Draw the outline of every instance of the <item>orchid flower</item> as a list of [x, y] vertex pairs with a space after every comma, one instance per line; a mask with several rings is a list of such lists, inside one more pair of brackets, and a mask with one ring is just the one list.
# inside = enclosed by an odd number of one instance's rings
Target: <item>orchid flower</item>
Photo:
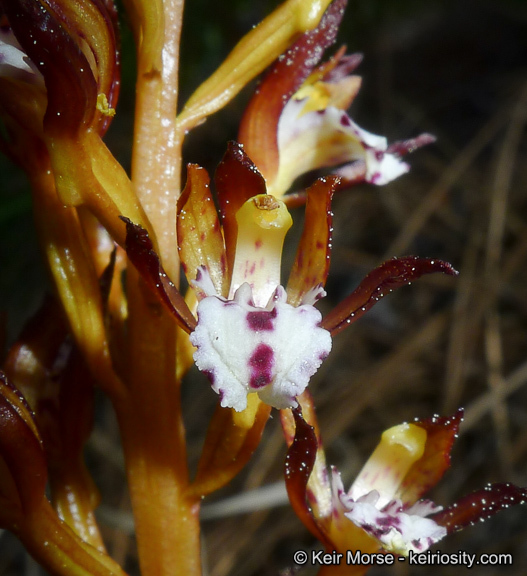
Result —
[[346, 0], [337, 0], [331, 4], [317, 29], [304, 34], [292, 47], [275, 62], [258, 87], [247, 108], [240, 127], [238, 138], [265, 178], [269, 193], [280, 198], [288, 191], [297, 177], [310, 171], [322, 168], [332, 168], [331, 172], [342, 177], [341, 187], [361, 181], [384, 185], [408, 171], [410, 167], [400, 159], [402, 155], [434, 140], [432, 136], [424, 134], [410, 140], [389, 145], [385, 137], [373, 134], [359, 127], [346, 112], [360, 89], [361, 78], [350, 74], [360, 63], [362, 56], [358, 54], [346, 56], [344, 47], [329, 61], [318, 66], [323, 51], [334, 42], [346, 3]]
[[421, 500], [415, 503], [402, 500], [400, 494], [403, 481], [411, 466], [423, 456], [427, 434], [424, 429], [413, 423], [407, 423], [388, 429], [382, 434], [381, 441], [348, 491], [344, 490], [340, 473], [333, 467], [331, 487], [333, 508], [379, 542], [380, 546], [389, 551], [407, 555], [409, 551], [420, 552], [424, 551], [430, 546], [446, 536], [446, 529], [427, 517], [434, 512], [439, 512], [442, 508], [427, 500]]
[[200, 268], [193, 285], [205, 295], [197, 306], [198, 324], [189, 341], [197, 348], [194, 357], [197, 367], [208, 375], [214, 389], [220, 396], [222, 405], [241, 411], [247, 407], [247, 393], [256, 392], [262, 401], [276, 408], [284, 408], [297, 405], [295, 398], [304, 391], [311, 377], [331, 350], [331, 338], [329, 332], [319, 327], [322, 315], [312, 304], [325, 293], [320, 289], [305, 295], [299, 307], [289, 304], [286, 290], [280, 283], [280, 264], [283, 241], [292, 221], [285, 205], [269, 195], [259, 195], [248, 199], [236, 213], [238, 230], [236, 252], [229, 293], [226, 299], [216, 290], [205, 267]]
[[[303, 393], [309, 381], [331, 349], [331, 337], [355, 320], [393, 288], [406, 284], [423, 274], [439, 271], [456, 274], [451, 266], [441, 261], [411, 258], [389, 261], [366, 279], [356, 291], [323, 319], [313, 304], [326, 294], [323, 289], [328, 273], [331, 241], [331, 197], [339, 182], [338, 178], [320, 179], [308, 192], [305, 226], [287, 287], [281, 285], [280, 266], [284, 237], [291, 224], [291, 218], [284, 203], [266, 193], [263, 177], [239, 145], [231, 144], [215, 176], [223, 227], [218, 219], [210, 191], [208, 177], [203, 169], [190, 165], [188, 180], [178, 207], [178, 235], [181, 261], [189, 282], [198, 297], [197, 322], [172, 283], [169, 287], [159, 263], [147, 266], [140, 254], [138, 235], [144, 235], [129, 222], [128, 254], [135, 264], [149, 275], [151, 285], [190, 335], [190, 343], [195, 346], [194, 359], [198, 368], [208, 376], [224, 407], [245, 411], [248, 394], [256, 393], [264, 403], [279, 409], [297, 406], [296, 397]], [[155, 259], [155, 254], [148, 248], [149, 258]]]
[[380, 442], [348, 490], [344, 488], [340, 473], [333, 466], [329, 477], [312, 399], [307, 392], [298, 400], [301, 407], [290, 411], [282, 411], [282, 423], [289, 448], [286, 463], [286, 484], [293, 507], [306, 526], [324, 543], [328, 551], [360, 550], [364, 553], [372, 553], [382, 550], [405, 556], [411, 553], [421, 553], [451, 533], [489, 517], [510, 505], [523, 504], [527, 498], [527, 490], [510, 484], [494, 484], [477, 491], [445, 509], [422, 496], [438, 482], [450, 465], [450, 453], [463, 418], [462, 408], [449, 418], [437, 416], [424, 420], [394, 426], [383, 433]]
[[[34, 200], [38, 204], [37, 213], [43, 216], [38, 219], [43, 245], [59, 243], [53, 228], [64, 228], [66, 224], [52, 222], [58, 217], [44, 216], [52, 204], [73, 208], [86, 206], [118, 242], [124, 243], [124, 228], [117, 217], [124, 212], [144, 226], [149, 226], [143, 210], [138, 203], [127, 174], [102, 141], [114, 115], [119, 93], [120, 75], [118, 48], [117, 13], [112, 3], [93, 0], [82, 2], [22, 2], [18, 0], [2, 0], [3, 17], [7, 23], [0, 38], [0, 115], [5, 123], [8, 136], [2, 146], [24, 168], [32, 180]], [[57, 268], [61, 259], [57, 258], [52, 270], [58, 281], [68, 272]], [[72, 209], [64, 212], [70, 226], [76, 215]], [[55, 255], [48, 254], [51, 261]]]

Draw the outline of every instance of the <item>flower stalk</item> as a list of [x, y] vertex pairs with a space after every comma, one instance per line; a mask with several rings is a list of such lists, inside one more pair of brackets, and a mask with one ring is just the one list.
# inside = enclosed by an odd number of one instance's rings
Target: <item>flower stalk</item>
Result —
[[[143, 281], [134, 269], [129, 269], [127, 277], [128, 319], [128, 347], [129, 369], [126, 375], [126, 392], [115, 404], [123, 441], [129, 489], [132, 503], [142, 574], [172, 575], [176, 565], [182, 574], [197, 575], [201, 573], [199, 533], [199, 499], [186, 494], [189, 484], [185, 435], [182, 418], [180, 397], [181, 383], [178, 377], [176, 356], [178, 329], [173, 320], [147, 290]], [[176, 130], [175, 122], [178, 90], [178, 64], [183, 4], [183, 0], [168, 0], [147, 4], [128, 2], [129, 7], [139, 9], [134, 24], [138, 41], [135, 127], [132, 160], [132, 183], [138, 199], [149, 219], [151, 228], [164, 268], [177, 281], [179, 266], [176, 233], [176, 209], [180, 188], [182, 139]]]
[[181, 149], [184, 136], [177, 131], [175, 117], [177, 112], [179, 51], [183, 11], [183, 0], [158, 0], [151, 3], [135, 2], [131, 0], [127, 3], [130, 9], [142, 10], [134, 23], [137, 43], [137, 63], [136, 104], [132, 161], [132, 180], [135, 193], [149, 220], [160, 252], [163, 256], [163, 265], [172, 278], [178, 278], [178, 261], [175, 223], [177, 202], [181, 188]]

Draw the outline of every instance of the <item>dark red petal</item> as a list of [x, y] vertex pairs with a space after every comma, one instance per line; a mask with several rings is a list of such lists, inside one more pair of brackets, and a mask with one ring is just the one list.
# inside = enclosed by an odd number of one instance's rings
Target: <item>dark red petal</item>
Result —
[[340, 180], [336, 177], [319, 178], [307, 192], [308, 197], [306, 206], [304, 227], [287, 287], [288, 300], [292, 305], [297, 306], [301, 303], [303, 296], [313, 288], [317, 286], [324, 286], [329, 272], [331, 246], [332, 224], [331, 199]]
[[441, 272], [454, 276], [459, 274], [449, 263], [434, 259], [410, 256], [401, 258], [394, 258], [384, 263], [367, 275], [356, 290], [337, 306], [323, 319], [321, 326], [335, 335], [359, 318], [387, 294], [398, 288], [406, 285], [426, 274]]
[[464, 409], [459, 409], [453, 416], [449, 417], [436, 416], [422, 421], [415, 421], [414, 424], [426, 430], [427, 434], [425, 449], [422, 457], [412, 465], [403, 481], [397, 497], [401, 499], [405, 505], [412, 505], [438, 482], [450, 466], [451, 460], [451, 451], [458, 434], [460, 424], [463, 418]]
[[298, 89], [321, 59], [323, 53], [335, 40], [346, 5], [346, 0], [335, 0], [327, 9], [317, 28], [302, 35], [298, 41], [274, 63], [258, 87], [245, 112], [241, 122], [238, 138], [246, 147], [246, 151], [267, 179], [273, 179], [278, 167], [278, 146], [277, 141], [278, 121], [285, 104]]
[[[5, 366], [8, 377], [24, 395], [34, 410], [34, 416], [45, 452], [49, 475], [48, 482], [50, 496], [56, 510], [60, 510], [61, 517], [74, 529], [89, 537], [91, 545], [100, 546], [101, 540], [93, 523], [92, 512], [98, 500], [98, 493], [82, 457], [85, 444], [92, 431], [94, 390], [95, 384], [92, 374], [69, 335], [59, 302], [48, 298], [36, 314], [25, 327], [19, 340], [9, 351]], [[108, 278], [113, 267], [111, 262], [104, 274], [105, 279], [101, 283], [101, 292], [108, 289]]]
[[295, 422], [295, 435], [292, 443], [287, 452], [285, 463], [285, 482], [288, 495], [292, 508], [303, 523], [320, 541], [325, 543], [327, 540], [313, 518], [311, 510], [307, 502], [307, 485], [316, 460], [317, 448], [317, 440], [314, 428], [305, 422], [300, 406], [292, 410]]
[[227, 150], [215, 173], [215, 182], [224, 234], [227, 258], [227, 270], [232, 271], [234, 262], [237, 234], [236, 214], [239, 209], [249, 198], [261, 194], [266, 194], [266, 187], [264, 179], [252, 161], [245, 152], [241, 144], [230, 141]]
[[90, 65], [80, 48], [49, 7], [34, 0], [4, 0], [3, 6], [11, 27], [26, 53], [44, 76], [48, 98], [48, 105], [45, 117], [45, 127], [52, 128], [54, 136], [64, 132], [73, 136], [82, 124], [89, 124], [96, 110], [97, 87]]
[[179, 326], [189, 334], [196, 328], [197, 322], [179, 291], [166, 274], [154, 249], [147, 231], [140, 226], [133, 223], [127, 218], [120, 216], [126, 225], [126, 252], [129, 258], [147, 285], [158, 298], [165, 307], [174, 317]]
[[485, 520], [504, 509], [527, 502], [527, 488], [519, 487], [509, 483], [490, 484], [483, 489], [474, 492], [464, 497], [456, 503], [431, 517], [434, 521], [443, 526], [451, 533]]
[[[0, 458], [4, 461], [13, 481], [0, 477], [0, 492], [4, 486], [15, 485], [19, 500], [25, 512], [29, 512], [38, 506], [44, 496], [47, 477], [47, 470], [44, 452], [40, 439], [37, 435], [33, 414], [25, 399], [21, 394], [8, 380], [4, 373], [0, 371]], [[11, 499], [13, 494], [0, 494], [5, 498]], [[2, 511], [0, 511], [0, 523], [2, 520]]]

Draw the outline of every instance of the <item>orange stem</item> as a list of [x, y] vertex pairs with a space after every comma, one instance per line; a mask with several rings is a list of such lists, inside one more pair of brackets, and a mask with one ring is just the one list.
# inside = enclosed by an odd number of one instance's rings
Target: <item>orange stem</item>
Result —
[[[133, 267], [129, 265], [127, 274], [128, 322], [128, 362], [125, 379], [128, 392], [114, 400], [122, 436], [130, 492], [134, 516], [142, 576], [200, 575], [199, 500], [186, 495], [189, 482], [186, 458], [186, 447], [180, 400], [180, 383], [176, 375], [176, 325], [147, 290]], [[135, 27], [138, 56], [134, 144], [132, 162], [132, 181], [137, 197], [149, 220], [155, 243], [165, 271], [176, 284], [180, 275], [176, 233], [176, 206], [180, 191], [182, 135], [178, 135], [175, 124], [177, 102], [179, 46], [183, 7], [183, 0], [153, 0], [149, 3], [132, 0], [126, 0]]]
[[187, 468], [185, 435], [182, 419], [180, 397], [180, 384], [176, 377], [175, 355], [177, 330], [172, 318], [168, 317], [155, 297], [146, 291], [134, 270], [129, 270], [129, 298], [130, 312], [128, 326], [130, 336], [129, 367], [127, 378], [128, 391], [124, 397], [116, 400], [116, 408], [123, 440], [128, 480], [134, 516], [142, 576], [196, 576], [200, 574], [199, 510], [199, 498], [188, 496], [189, 477]]
[[[166, 0], [159, 2], [163, 14], [146, 15], [150, 20], [144, 24], [144, 38], [138, 54], [138, 71], [136, 87], [135, 131], [132, 164], [132, 179], [137, 196], [150, 221], [157, 240], [158, 249], [166, 272], [177, 283], [179, 275], [176, 229], [176, 205], [180, 192], [182, 135], [176, 130], [175, 118], [177, 110], [179, 46], [183, 8], [183, 0]], [[159, 35], [164, 36], [164, 41], [158, 41]]]

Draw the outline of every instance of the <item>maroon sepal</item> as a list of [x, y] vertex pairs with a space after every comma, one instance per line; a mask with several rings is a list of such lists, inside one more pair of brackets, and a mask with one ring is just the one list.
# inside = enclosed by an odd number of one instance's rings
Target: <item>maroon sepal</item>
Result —
[[121, 216], [126, 225], [126, 254], [138, 271], [144, 281], [165, 307], [174, 317], [179, 326], [188, 333], [192, 332], [196, 328], [197, 322], [187, 305], [183, 297], [165, 272], [146, 230], [140, 226], [131, 222], [128, 218]]
[[435, 259], [408, 256], [401, 258], [394, 258], [384, 263], [366, 276], [357, 289], [332, 310], [321, 322], [321, 326], [330, 332], [334, 336], [363, 315], [387, 294], [398, 288], [406, 285], [426, 274], [440, 272], [454, 276], [459, 274], [449, 263]]
[[428, 491], [437, 484], [451, 464], [451, 451], [458, 434], [460, 425], [463, 419], [464, 411], [461, 407], [453, 416], [449, 417], [434, 416], [424, 420], [415, 420], [414, 424], [424, 429], [428, 433], [424, 452], [420, 459], [412, 465], [405, 477], [399, 492], [398, 497], [407, 504], [411, 505], [421, 498]]
[[327, 9], [317, 28], [302, 35], [292, 47], [275, 61], [257, 88], [243, 115], [238, 136], [239, 141], [245, 145], [247, 153], [259, 168], [266, 178], [273, 178], [278, 168], [278, 146], [277, 139], [279, 118], [286, 103], [299, 88], [319, 62], [325, 50], [334, 43], [346, 5], [347, 0], [335, 0]]
[[[38, 2], [34, 0], [3, 0], [2, 6], [17, 39], [28, 56], [44, 77], [48, 101], [44, 122], [45, 129], [55, 136], [66, 134], [74, 136], [82, 125], [89, 126], [95, 117], [98, 91], [105, 93], [111, 107], [115, 106], [119, 87], [119, 67], [116, 36], [117, 26], [116, 12], [111, 3], [103, 0], [91, 0], [83, 12], [60, 2]], [[104, 61], [105, 69], [99, 69], [95, 78], [91, 65], [81, 48], [81, 42], [92, 55], [98, 67]], [[108, 116], [100, 118], [98, 130], [101, 135], [107, 128], [110, 120]], [[90, 18], [86, 16], [96, 14], [96, 18]]]
[[232, 272], [234, 261], [237, 233], [236, 213], [247, 200], [254, 196], [266, 193], [266, 185], [264, 179], [255, 165], [245, 152], [243, 145], [230, 140], [225, 155], [217, 167], [214, 178], [225, 241], [227, 260], [227, 269]]
[[328, 544], [328, 541], [313, 519], [312, 513], [307, 501], [307, 485], [315, 463], [317, 451], [317, 440], [314, 428], [305, 422], [303, 417], [301, 407], [299, 406], [291, 410], [295, 421], [295, 435], [293, 441], [288, 450], [285, 462], [285, 482], [288, 495], [292, 508], [305, 526], [323, 543]]
[[37, 435], [34, 415], [26, 400], [17, 388], [9, 381], [4, 373], [0, 371], [0, 464], [2, 471], [0, 478], [0, 499], [3, 505], [0, 511], [0, 527], [14, 528], [7, 523], [12, 519], [13, 510], [19, 506], [24, 513], [29, 514], [37, 507], [44, 496], [47, 479], [47, 468], [41, 440]]
[[445, 527], [449, 533], [458, 531], [466, 527], [485, 520], [504, 509], [527, 502], [527, 488], [519, 487], [510, 483], [497, 483], [488, 485], [484, 488], [466, 496], [453, 505], [434, 515], [432, 519], [440, 525]]
[[96, 110], [97, 86], [89, 63], [79, 47], [52, 11], [41, 3], [33, 0], [4, 0], [3, 6], [11, 27], [24, 50], [39, 69], [44, 77], [48, 99], [48, 106], [45, 118], [45, 127], [53, 126], [55, 135], [58, 129], [73, 135], [82, 124], [89, 124]]

